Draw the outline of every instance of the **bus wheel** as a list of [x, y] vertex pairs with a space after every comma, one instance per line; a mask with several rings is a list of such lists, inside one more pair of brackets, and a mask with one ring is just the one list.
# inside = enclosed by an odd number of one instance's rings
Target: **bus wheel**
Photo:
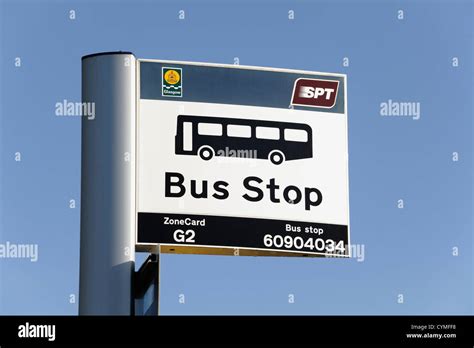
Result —
[[214, 155], [214, 151], [211, 147], [207, 146], [203, 146], [199, 149], [198, 153], [201, 158], [206, 161], [210, 160]]
[[269, 155], [269, 159], [273, 164], [278, 165], [284, 162], [285, 158], [284, 154], [281, 151], [277, 150], [273, 150]]

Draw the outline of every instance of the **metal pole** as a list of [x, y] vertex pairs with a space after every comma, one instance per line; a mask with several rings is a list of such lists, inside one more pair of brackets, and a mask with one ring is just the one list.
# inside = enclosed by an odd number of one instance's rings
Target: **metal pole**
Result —
[[132, 315], [134, 302], [132, 288], [135, 254], [135, 156], [136, 60], [132, 53], [126, 52], [110, 52], [90, 55], [82, 57], [82, 103], [95, 103], [95, 117], [82, 117], [82, 124], [81, 218], [80, 259], [79, 315]]
[[159, 301], [160, 283], [159, 279], [160, 271], [160, 255], [154, 253], [149, 255], [140, 268], [135, 274], [134, 286], [135, 292], [135, 302], [136, 300], [135, 314], [142, 316], [154, 316], [159, 315]]

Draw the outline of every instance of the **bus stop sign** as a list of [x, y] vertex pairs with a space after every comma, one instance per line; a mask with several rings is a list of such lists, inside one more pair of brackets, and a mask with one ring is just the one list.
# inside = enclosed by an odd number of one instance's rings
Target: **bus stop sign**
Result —
[[308, 256], [350, 256], [349, 224], [348, 165], [346, 75], [292, 70], [181, 62], [138, 60], [137, 139], [137, 229], [136, 238], [137, 250], [154, 250], [158, 246], [161, 252], [234, 255]]

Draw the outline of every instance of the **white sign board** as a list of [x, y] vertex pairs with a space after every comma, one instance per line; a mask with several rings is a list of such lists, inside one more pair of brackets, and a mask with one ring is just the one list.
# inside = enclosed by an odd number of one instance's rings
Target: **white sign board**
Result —
[[144, 248], [158, 244], [172, 250], [199, 249], [211, 254], [218, 250], [254, 250], [256, 255], [267, 252], [292, 254], [349, 256], [348, 156], [346, 86], [345, 75], [179, 62], [141, 61], [137, 121], [137, 246]]

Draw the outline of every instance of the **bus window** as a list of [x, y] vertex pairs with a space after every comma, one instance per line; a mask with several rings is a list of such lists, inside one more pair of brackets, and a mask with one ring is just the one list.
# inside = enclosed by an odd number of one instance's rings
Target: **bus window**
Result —
[[296, 129], [285, 129], [284, 132], [284, 137], [285, 141], [305, 142], [309, 141], [308, 140], [308, 134], [306, 130]]
[[222, 136], [222, 126], [221, 124], [213, 123], [199, 123], [198, 126], [198, 134], [201, 135], [220, 136]]
[[183, 150], [186, 151], [192, 151], [193, 145], [193, 138], [192, 140], [193, 134], [193, 126], [192, 122], [183, 122]]
[[256, 130], [256, 137], [262, 139], [278, 140], [280, 137], [280, 132], [279, 128], [267, 127], [258, 127], [257, 125]]
[[242, 125], [228, 125], [227, 128], [227, 135], [233, 137], [251, 138], [251, 128], [250, 126]]

